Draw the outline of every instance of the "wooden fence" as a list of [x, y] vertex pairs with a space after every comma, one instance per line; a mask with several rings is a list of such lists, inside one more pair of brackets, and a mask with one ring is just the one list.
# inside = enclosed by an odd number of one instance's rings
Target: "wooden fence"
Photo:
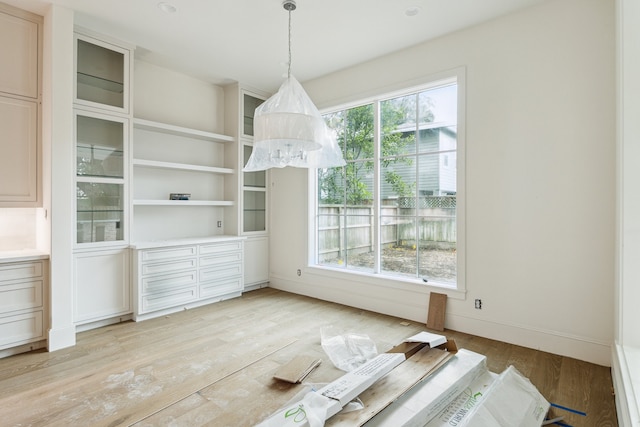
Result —
[[[393, 201], [393, 205], [386, 205], [381, 208], [380, 227], [380, 244], [384, 247], [427, 247], [450, 248], [456, 244], [456, 211], [455, 196], [430, 196], [417, 199], [409, 198]], [[373, 206], [365, 205], [350, 206], [338, 205], [321, 205], [318, 210], [318, 244], [320, 263], [342, 257], [347, 253], [352, 255], [374, 251], [374, 211]], [[418, 205], [418, 217], [416, 220], [416, 201]]]

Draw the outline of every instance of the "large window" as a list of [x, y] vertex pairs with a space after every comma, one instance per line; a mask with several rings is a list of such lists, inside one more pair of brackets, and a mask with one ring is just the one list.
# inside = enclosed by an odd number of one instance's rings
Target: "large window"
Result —
[[463, 182], [463, 143], [458, 131], [460, 105], [459, 80], [455, 78], [388, 97], [384, 97], [325, 114], [326, 121], [335, 132], [347, 163], [344, 167], [317, 170], [314, 238], [315, 246], [314, 262], [317, 266], [448, 287], [459, 288], [462, 268], [463, 211], [462, 200]]

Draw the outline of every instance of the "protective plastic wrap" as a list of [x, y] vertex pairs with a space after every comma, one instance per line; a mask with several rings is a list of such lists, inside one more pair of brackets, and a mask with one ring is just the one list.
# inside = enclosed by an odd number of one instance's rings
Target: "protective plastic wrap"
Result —
[[254, 145], [252, 154], [243, 171], [255, 171], [264, 170], [274, 167], [281, 168], [287, 166], [306, 168], [322, 168], [340, 166], [345, 164], [334, 133], [326, 124], [319, 112], [300, 84], [294, 77], [290, 75], [281, 86], [278, 92], [264, 102], [255, 110], [254, 121]]

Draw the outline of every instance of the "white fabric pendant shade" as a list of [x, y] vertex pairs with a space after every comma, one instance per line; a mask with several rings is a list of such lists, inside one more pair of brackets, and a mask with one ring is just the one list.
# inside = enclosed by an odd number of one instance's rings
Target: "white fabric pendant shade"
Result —
[[333, 133], [327, 126], [319, 112], [295, 77], [290, 76], [283, 83], [277, 93], [268, 99], [255, 110], [254, 119], [254, 144], [252, 153], [243, 171], [255, 171], [264, 170], [274, 167], [280, 168], [290, 166], [307, 168], [340, 166], [345, 164]]

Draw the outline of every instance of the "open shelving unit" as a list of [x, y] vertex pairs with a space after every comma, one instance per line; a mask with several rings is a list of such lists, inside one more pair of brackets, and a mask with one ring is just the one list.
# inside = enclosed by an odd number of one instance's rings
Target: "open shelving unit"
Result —
[[[225, 166], [225, 150], [230, 149], [235, 139], [230, 136], [137, 118], [133, 119], [132, 166], [132, 206], [134, 213], [132, 241], [216, 236], [224, 234], [225, 208], [236, 205], [235, 195], [225, 193], [225, 179], [232, 176], [237, 169]], [[183, 193], [190, 194], [189, 200], [170, 200], [170, 193]]]

